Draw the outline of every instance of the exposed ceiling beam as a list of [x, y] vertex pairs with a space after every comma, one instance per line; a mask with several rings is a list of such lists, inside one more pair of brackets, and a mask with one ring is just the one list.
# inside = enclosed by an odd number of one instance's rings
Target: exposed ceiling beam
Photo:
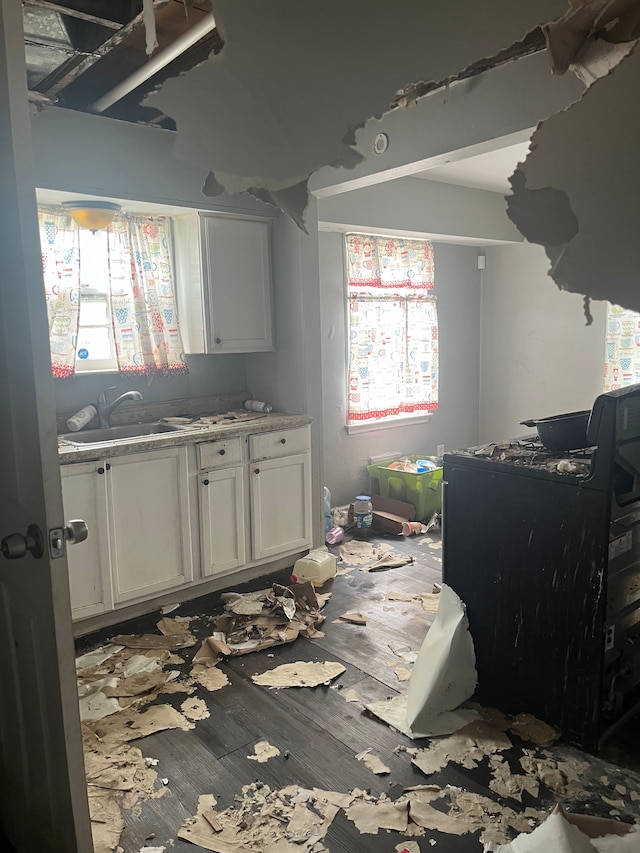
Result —
[[[84, 57], [78, 60], [74, 57], [65, 63], [38, 84], [38, 90], [50, 96], [58, 93], [81, 75], [97, 61], [123, 42], [139, 27], [143, 24], [143, 12], [141, 12], [123, 26], [108, 39], [96, 48], [91, 56]], [[153, 6], [156, 11], [173, 0], [154, 0]]]
[[122, 24], [115, 21], [84, 12], [46, 0], [22, 0], [23, 5], [35, 6], [89, 22], [100, 26], [117, 30], [121, 30]]
[[130, 92], [136, 88], [187, 50], [210, 33], [217, 26], [213, 14], [207, 14], [197, 23], [177, 37], [172, 43], [149, 59], [150, 60], [124, 80], [93, 103], [89, 108], [92, 112], [99, 113], [103, 112]]

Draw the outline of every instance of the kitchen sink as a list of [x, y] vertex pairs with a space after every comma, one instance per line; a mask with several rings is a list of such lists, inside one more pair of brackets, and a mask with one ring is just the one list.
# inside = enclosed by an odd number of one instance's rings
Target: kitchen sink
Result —
[[188, 427], [160, 422], [123, 425], [118, 425], [100, 429], [90, 429], [61, 435], [60, 438], [67, 442], [74, 444], [86, 444], [110, 442], [174, 432], [188, 429]]

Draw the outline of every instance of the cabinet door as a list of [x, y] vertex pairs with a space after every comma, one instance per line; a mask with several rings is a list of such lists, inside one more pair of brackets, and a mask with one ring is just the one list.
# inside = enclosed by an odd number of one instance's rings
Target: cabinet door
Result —
[[106, 517], [106, 469], [103, 461], [62, 466], [61, 471], [62, 490], [65, 520], [84, 519], [88, 528], [88, 536], [85, 541], [68, 547], [67, 552], [72, 613], [74, 619], [89, 617], [112, 608], [113, 602], [110, 575], [108, 537]]
[[243, 466], [210, 471], [200, 475], [200, 512], [202, 552], [203, 556], [202, 571], [205, 576], [217, 575], [245, 565], [245, 499], [244, 482], [245, 474]]
[[175, 447], [124, 456], [112, 459], [108, 474], [109, 528], [114, 596], [117, 603], [148, 596], [183, 584], [193, 578], [193, 564], [191, 546], [191, 520], [186, 447]]
[[268, 221], [227, 216], [201, 215], [201, 222], [204, 257], [203, 268], [208, 351], [221, 352], [244, 352], [273, 350], [271, 295], [270, 247], [270, 225]]
[[310, 454], [304, 453], [291, 456], [249, 464], [252, 541], [253, 559], [257, 560], [300, 550], [311, 547], [311, 509]]

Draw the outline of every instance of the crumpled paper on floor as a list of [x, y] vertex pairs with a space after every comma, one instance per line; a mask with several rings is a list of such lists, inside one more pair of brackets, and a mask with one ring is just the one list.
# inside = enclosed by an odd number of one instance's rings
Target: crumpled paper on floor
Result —
[[416, 659], [407, 693], [399, 695], [390, 700], [372, 703], [366, 706], [369, 711], [411, 738], [428, 737], [453, 733], [479, 716], [475, 710], [459, 710], [459, 706], [473, 695], [477, 681], [473, 643], [469, 630], [464, 604], [451, 588], [443, 583], [438, 611], [433, 624], [429, 630]]

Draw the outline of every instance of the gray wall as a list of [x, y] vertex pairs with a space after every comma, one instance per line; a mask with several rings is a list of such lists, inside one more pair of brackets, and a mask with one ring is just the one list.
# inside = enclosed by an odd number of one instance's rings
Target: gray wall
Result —
[[477, 442], [478, 430], [480, 274], [477, 269], [477, 248], [435, 244], [435, 276], [440, 336], [440, 376], [439, 409], [425, 422], [411, 426], [393, 426], [366, 432], [347, 434], [345, 424], [347, 359], [346, 352], [346, 325], [343, 255], [343, 238], [342, 234], [320, 232], [320, 263], [323, 395], [324, 399], [324, 483], [331, 489], [333, 504], [346, 503], [362, 490], [368, 489], [367, 465], [370, 457], [388, 453], [434, 454], [439, 443], [451, 448], [471, 445]]
[[257, 398], [271, 401], [277, 410], [306, 414], [314, 419], [311, 428], [312, 450], [312, 470], [314, 545], [320, 545], [323, 539], [322, 499], [323, 409], [324, 404], [321, 357], [321, 341], [319, 320], [321, 299], [318, 266], [318, 235], [316, 205], [313, 199], [308, 208], [306, 221], [309, 233], [305, 235], [286, 215], [273, 222], [272, 234], [275, 322], [275, 352], [247, 355], [247, 380], [249, 389]]
[[543, 247], [530, 244], [489, 247], [486, 253], [486, 267], [482, 279], [482, 326], [480, 404], [480, 440], [484, 442], [504, 440], [528, 432], [518, 423], [523, 419], [533, 418], [590, 408], [595, 397], [602, 392], [606, 311], [606, 302], [592, 302], [593, 325], [586, 327], [581, 296], [560, 291], [547, 274], [548, 262]]
[[244, 355], [188, 355], [189, 375], [171, 378], [155, 377], [151, 380], [122, 377], [117, 373], [82, 375], [54, 381], [57, 414], [73, 413], [86, 404], [94, 402], [101, 391], [112, 386], [116, 388], [114, 396], [131, 389], [140, 390], [146, 402], [154, 402], [244, 391], [247, 387]]

